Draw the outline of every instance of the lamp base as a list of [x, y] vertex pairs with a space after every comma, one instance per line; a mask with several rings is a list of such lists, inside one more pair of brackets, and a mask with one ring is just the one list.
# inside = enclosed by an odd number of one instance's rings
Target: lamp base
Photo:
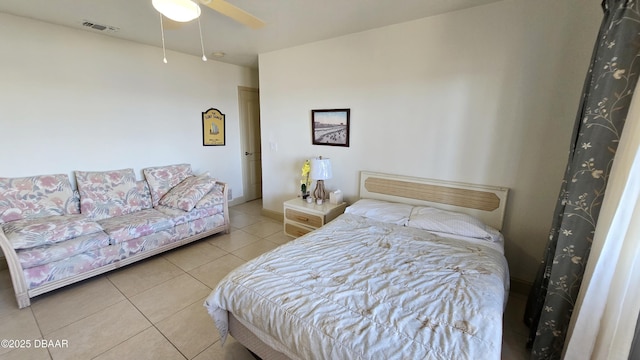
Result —
[[313, 193], [313, 194], [316, 199], [316, 200], [320, 200], [324, 201], [326, 197], [326, 193], [324, 185], [324, 180], [317, 180], [316, 187]]

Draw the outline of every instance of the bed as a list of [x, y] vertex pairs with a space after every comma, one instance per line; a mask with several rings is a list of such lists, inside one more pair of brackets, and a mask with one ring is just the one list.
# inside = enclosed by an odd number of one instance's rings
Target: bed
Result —
[[348, 207], [345, 213], [323, 227], [260, 256], [229, 273], [206, 299], [205, 306], [215, 323], [223, 343], [229, 334], [262, 359], [500, 359], [502, 336], [502, 318], [508, 295], [509, 273], [503, 250], [502, 226], [508, 192], [507, 188], [448, 182], [363, 171], [360, 175], [360, 199]]

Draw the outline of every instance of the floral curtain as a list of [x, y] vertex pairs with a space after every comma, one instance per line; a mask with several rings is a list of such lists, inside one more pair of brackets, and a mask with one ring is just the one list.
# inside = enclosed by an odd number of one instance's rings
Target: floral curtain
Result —
[[608, 178], [640, 70], [640, 4], [633, 0], [603, 0], [604, 16], [593, 53], [572, 135], [566, 172], [562, 183], [546, 250], [528, 300], [524, 319], [530, 330], [528, 346], [532, 352], [532, 359], [561, 359], [566, 334], [581, 284]]

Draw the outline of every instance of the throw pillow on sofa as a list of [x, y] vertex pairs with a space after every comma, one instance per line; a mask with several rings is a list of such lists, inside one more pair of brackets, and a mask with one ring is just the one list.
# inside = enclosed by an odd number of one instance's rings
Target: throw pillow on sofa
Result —
[[168, 191], [188, 177], [193, 175], [190, 164], [178, 164], [172, 165], [146, 168], [142, 170], [150, 189], [153, 207], [157, 206], [160, 200]]
[[211, 191], [208, 193], [201, 199], [197, 202], [195, 208], [199, 209], [204, 208], [210, 208], [224, 203], [224, 199], [223, 186], [216, 183]]
[[98, 172], [76, 171], [75, 174], [80, 197], [81, 213], [95, 219], [103, 219], [126, 214], [142, 210], [144, 202], [137, 186], [135, 174], [133, 169], [124, 169]]
[[195, 207], [198, 202], [214, 188], [216, 180], [208, 176], [208, 174], [197, 176], [190, 176], [172, 188], [160, 199], [159, 204], [166, 206], [180, 209], [185, 211], [189, 211]]

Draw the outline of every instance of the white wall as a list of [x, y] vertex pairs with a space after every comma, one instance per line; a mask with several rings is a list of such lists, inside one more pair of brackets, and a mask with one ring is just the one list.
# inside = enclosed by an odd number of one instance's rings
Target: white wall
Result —
[[[582, 86], [601, 19], [599, 2], [586, 3], [582, 0], [506, 1], [260, 55], [260, 71], [264, 206], [268, 210], [282, 212], [282, 202], [298, 194], [301, 163], [307, 158], [320, 155], [332, 158], [334, 178], [326, 182], [327, 188], [341, 188], [349, 202], [357, 199], [360, 169], [440, 179], [505, 186], [511, 189], [505, 225], [506, 249], [512, 277], [532, 281], [547, 240], [552, 215], [566, 162], [570, 136]], [[351, 147], [311, 146], [311, 109], [351, 108]]]
[[[162, 63], [162, 49], [121, 40], [82, 30], [68, 28], [0, 13], [0, 104], [0, 177], [14, 177], [53, 173], [66, 173], [72, 177], [74, 170], [103, 170], [133, 168], [142, 180], [141, 168], [178, 163], [190, 163], [196, 173], [207, 171], [230, 184], [235, 198], [243, 195], [238, 112], [238, 86], [257, 87], [257, 71], [246, 68], [213, 61], [204, 62], [198, 57], [167, 51], [168, 64]], [[212, 107], [217, 108], [226, 115], [226, 146], [203, 146], [201, 113]]]

